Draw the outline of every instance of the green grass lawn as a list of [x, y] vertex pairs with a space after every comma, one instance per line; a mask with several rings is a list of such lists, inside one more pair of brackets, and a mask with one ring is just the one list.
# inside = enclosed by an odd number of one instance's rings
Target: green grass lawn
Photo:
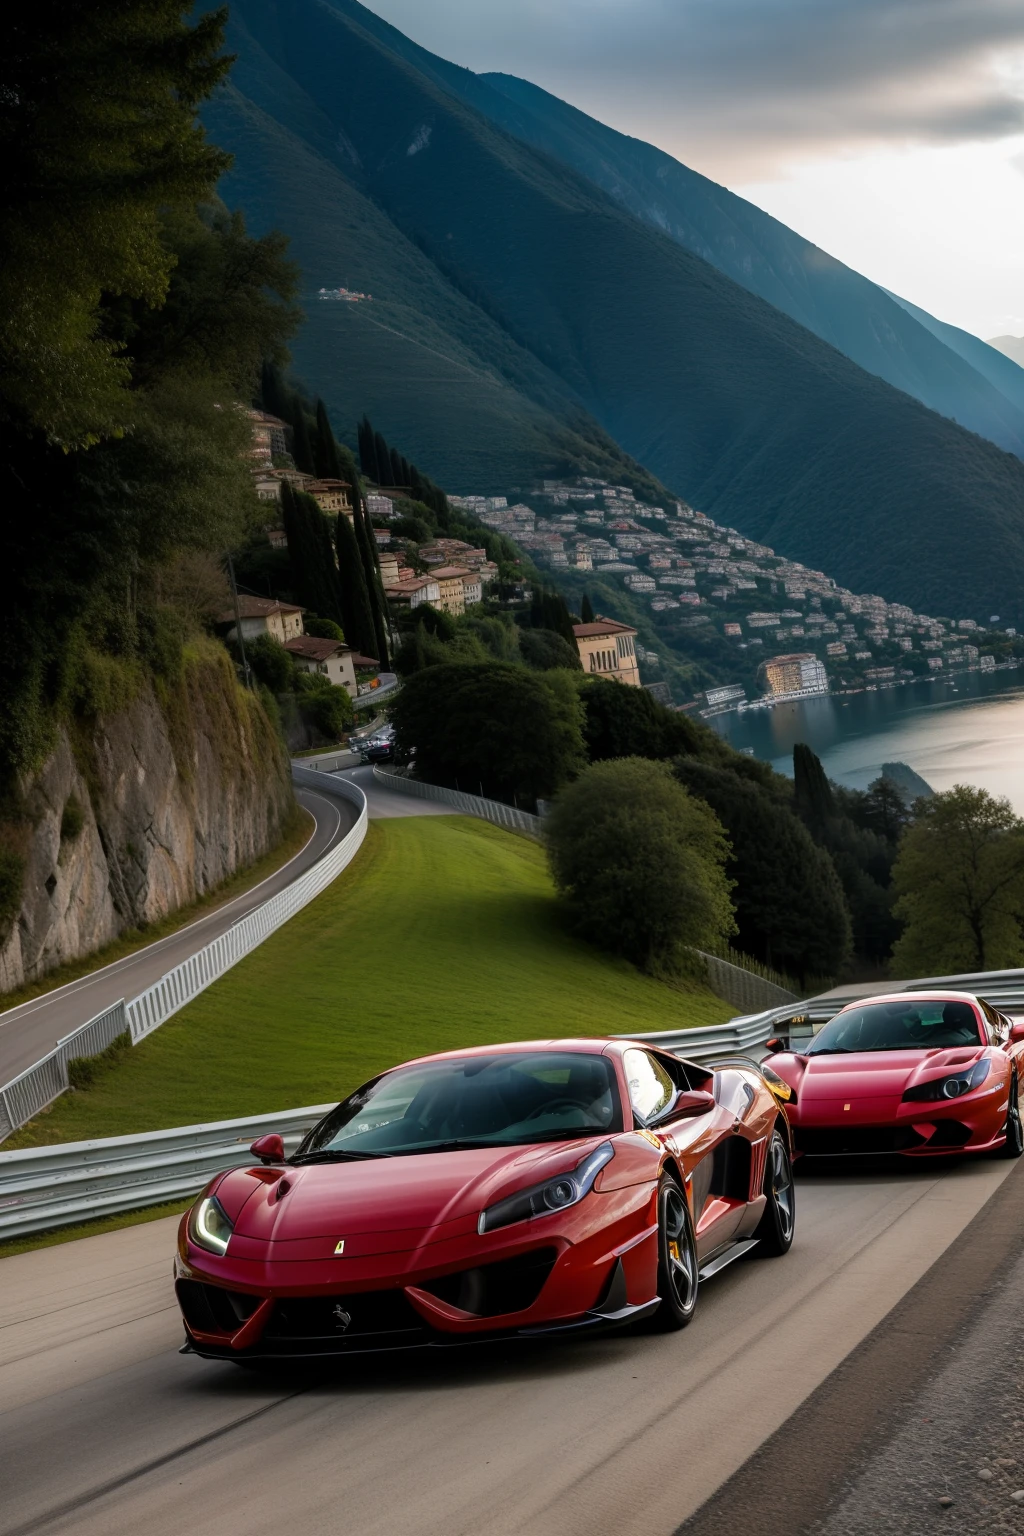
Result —
[[371, 823], [364, 846], [347, 871], [331, 887], [254, 952], [86, 1089], [71, 1092], [4, 1144], [4, 1150], [241, 1116], [339, 1099], [376, 1072], [411, 1056], [460, 1046], [551, 1036], [639, 1032], [724, 1022], [734, 1010], [706, 990], [680, 991], [572, 939], [565, 931], [541, 847], [470, 817], [423, 816]]

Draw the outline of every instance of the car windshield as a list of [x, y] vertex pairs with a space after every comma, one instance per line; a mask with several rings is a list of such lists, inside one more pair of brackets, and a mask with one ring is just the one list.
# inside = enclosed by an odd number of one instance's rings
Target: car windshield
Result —
[[977, 1016], [971, 1004], [961, 1001], [925, 1000], [910, 998], [904, 1001], [870, 1004], [843, 1011], [821, 1029], [803, 1054], [810, 1055], [976, 1046], [982, 1042]]
[[564, 1140], [622, 1129], [622, 1115], [612, 1062], [600, 1054], [537, 1052], [468, 1057], [401, 1067], [369, 1083], [337, 1107], [309, 1135], [294, 1157], [299, 1161], [342, 1159], [354, 1156], [384, 1156]]

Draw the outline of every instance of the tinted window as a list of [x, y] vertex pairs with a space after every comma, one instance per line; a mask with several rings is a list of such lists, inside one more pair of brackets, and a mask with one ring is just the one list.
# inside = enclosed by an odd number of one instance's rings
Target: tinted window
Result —
[[661, 1062], [645, 1051], [635, 1048], [624, 1051], [623, 1061], [632, 1108], [643, 1122], [647, 1123], [661, 1114], [669, 1107], [677, 1091], [676, 1085]]
[[806, 1051], [807, 1055], [893, 1050], [922, 1049], [977, 1045], [984, 1042], [973, 1007], [967, 1002], [917, 999], [909, 997], [906, 1001], [871, 1004], [843, 1011], [822, 1028]]
[[453, 1149], [460, 1146], [513, 1145], [567, 1139], [623, 1129], [613, 1067], [605, 1056], [579, 1053], [536, 1052], [520, 1054], [470, 1057], [399, 1068], [364, 1086], [335, 1109], [311, 1132], [296, 1156], [347, 1154], [383, 1156]]

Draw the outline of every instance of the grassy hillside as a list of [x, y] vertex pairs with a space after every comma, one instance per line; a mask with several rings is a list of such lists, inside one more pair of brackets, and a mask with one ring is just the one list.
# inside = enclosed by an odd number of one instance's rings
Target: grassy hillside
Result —
[[411, 817], [372, 823], [362, 850], [347, 872], [311, 905], [86, 1090], [70, 1094], [5, 1144], [4, 1149], [128, 1133], [337, 1100], [375, 1072], [418, 1054], [465, 1045], [548, 1036], [640, 1032], [725, 1022], [735, 1010], [708, 992], [679, 992], [568, 937], [563, 931], [542, 850], [534, 843], [465, 817]]
[[[332, 178], [303, 182], [302, 197], [285, 203], [275, 190], [282, 179], [239, 140], [233, 195], [262, 191], [261, 217], [275, 216], [293, 238], [311, 284], [345, 282], [414, 308], [506, 378], [517, 394], [552, 416], [555, 396], [565, 402], [563, 423], [582, 406], [621, 447], [698, 507], [859, 590], [874, 590], [927, 611], [997, 611], [1024, 623], [1024, 464], [860, 369], [817, 337], [618, 205], [581, 176], [509, 135], [359, 25], [366, 12], [348, 0], [329, 6], [302, 0], [237, 0], [237, 88], [334, 167]], [[399, 358], [376, 372], [377, 322], [391, 323], [378, 301], [332, 344], [316, 305], [320, 343], [300, 345], [299, 358], [313, 385], [346, 409], [357, 398], [434, 476], [454, 489], [466, 489], [479, 419], [470, 421], [465, 387], [444, 371], [404, 375]], [[388, 220], [385, 244], [416, 253], [418, 286], [399, 293], [385, 264], [378, 273], [309, 257], [346, 216], [334, 208], [336, 175]], [[535, 461], [512, 414], [506, 455], [489, 447], [492, 464], [513, 463], [512, 485], [529, 475]], [[486, 412], [488, 390], [479, 390], [473, 408]], [[367, 402], [363, 375], [382, 393]], [[358, 230], [337, 249], [351, 253]]]

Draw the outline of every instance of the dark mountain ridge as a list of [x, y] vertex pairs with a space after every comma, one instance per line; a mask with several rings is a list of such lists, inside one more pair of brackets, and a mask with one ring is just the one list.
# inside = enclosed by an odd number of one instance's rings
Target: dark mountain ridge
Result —
[[[444, 60], [426, 70], [407, 56], [413, 46], [351, 0], [240, 0], [234, 9], [235, 89], [219, 101], [211, 126], [239, 159], [225, 192], [262, 222], [278, 223], [289, 233], [313, 288], [332, 279], [375, 292], [373, 307], [317, 304], [298, 354], [301, 369], [339, 414], [372, 377], [371, 412], [434, 476], [454, 489], [508, 488], [480, 474], [486, 455], [466, 450], [477, 426], [492, 434], [506, 413], [508, 460], [529, 477], [559, 431], [610, 459], [615, 443], [698, 507], [859, 590], [876, 590], [929, 611], [1024, 613], [1024, 464], [867, 373], [795, 321], [628, 211], [581, 175], [501, 128], [446, 84]], [[407, 379], [379, 361], [389, 345], [381, 327], [414, 339], [448, 364], [408, 398]], [[293, 183], [299, 164], [317, 183], [298, 196]], [[476, 376], [457, 381], [451, 369], [459, 362]], [[389, 380], [400, 407], [388, 410]], [[396, 251], [407, 267], [398, 283]]]

